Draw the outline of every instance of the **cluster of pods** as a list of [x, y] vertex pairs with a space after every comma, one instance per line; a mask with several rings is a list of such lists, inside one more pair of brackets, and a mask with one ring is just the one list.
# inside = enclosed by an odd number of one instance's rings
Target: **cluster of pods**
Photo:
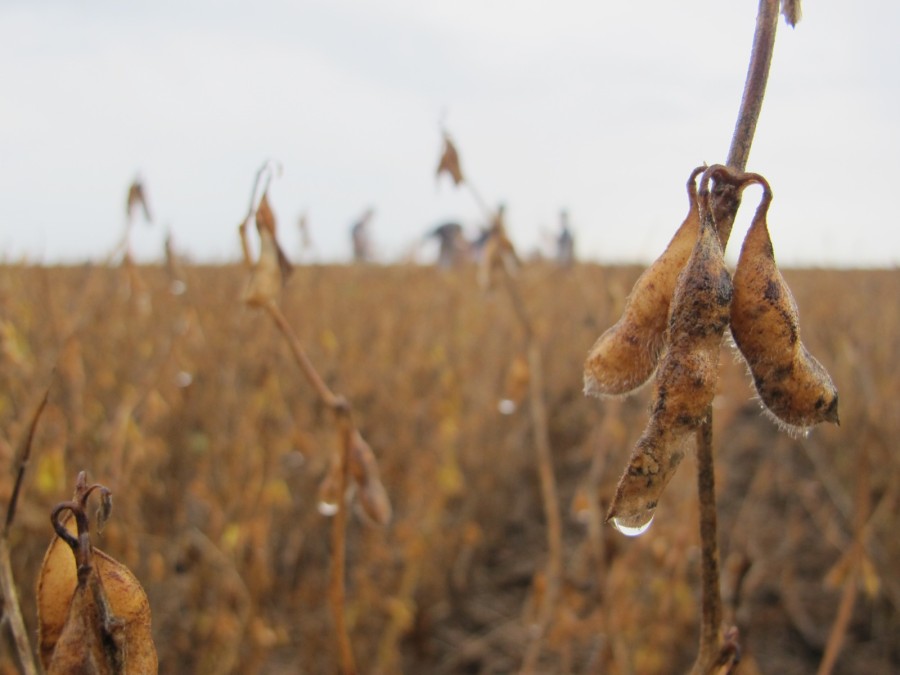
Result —
[[[588, 354], [584, 376], [585, 393], [601, 397], [625, 396], [642, 386], [656, 373], [649, 422], [634, 449], [619, 483], [606, 519], [625, 534], [637, 534], [649, 527], [661, 494], [682, 459], [687, 438], [707, 420], [716, 388], [720, 348], [727, 329], [747, 364], [764, 411], [784, 429], [799, 435], [822, 421], [838, 423], [838, 393], [828, 373], [801, 343], [797, 305], [776, 264], [766, 218], [773, 194], [767, 181], [759, 174], [733, 171], [722, 165], [696, 167], [687, 182], [690, 211], [661, 256], [639, 277], [626, 301], [622, 318], [598, 338]], [[763, 194], [745, 238], [733, 276], [726, 267], [723, 255], [724, 243], [716, 223], [709, 181], [733, 186], [739, 194], [750, 184], [761, 185]]]

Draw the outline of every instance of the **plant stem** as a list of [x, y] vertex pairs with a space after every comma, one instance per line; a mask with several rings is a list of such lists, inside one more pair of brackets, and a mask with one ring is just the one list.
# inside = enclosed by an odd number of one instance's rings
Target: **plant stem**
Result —
[[16, 477], [2, 532], [2, 538], [6, 539], [15, 516], [18, 499], [20, 493], [25, 471], [29, 461], [36, 426], [47, 403], [49, 394], [49, 387], [44, 393], [33, 415], [27, 432], [18, 455], [16, 471]]
[[265, 308], [287, 341], [297, 363], [324, 404], [333, 409], [338, 408], [343, 401], [331, 391], [317, 372], [280, 308], [273, 301], [265, 302]]
[[19, 604], [11, 565], [9, 544], [6, 536], [1, 536], [0, 541], [0, 593], [2, 593], [4, 618], [9, 622], [9, 627], [12, 634], [22, 671], [26, 675], [37, 675], [33, 654]]
[[751, 57], [741, 103], [726, 164], [731, 168], [741, 171], [745, 170], [763, 101], [773, 53], [777, 25], [779, 4], [778, 0], [760, 0]]
[[[540, 653], [544, 635], [550, 623], [560, 594], [562, 571], [562, 524], [550, 443], [546, 408], [543, 396], [543, 369], [539, 343], [518, 282], [511, 272], [508, 258], [504, 259], [500, 265], [506, 290], [525, 337], [529, 371], [529, 397], [543, 507], [547, 529], [548, 557], [545, 587], [538, 610], [537, 624], [524, 657], [520, 674], [525, 675], [533, 671]], [[479, 193], [469, 181], [465, 180], [465, 184], [490, 223], [494, 218], [494, 214]], [[512, 252], [504, 252], [503, 256], [513, 256]], [[497, 232], [492, 236], [501, 236]]]
[[698, 485], [701, 545], [701, 595], [702, 617], [700, 632], [700, 647], [697, 664], [703, 664], [703, 669], [699, 672], [707, 672], [709, 667], [718, 655], [720, 644], [720, 627], [722, 620], [722, 607], [719, 583], [719, 556], [717, 544], [717, 522], [712, 434], [712, 406], [708, 410], [707, 420], [697, 431], [697, 479]]
[[540, 601], [536, 626], [524, 658], [520, 673], [525, 674], [533, 672], [540, 653], [544, 635], [551, 621], [560, 592], [562, 572], [562, 525], [548, 429], [547, 413], [543, 395], [543, 369], [539, 343], [519, 285], [511, 273], [508, 264], [502, 264], [504, 283], [514, 310], [525, 336], [529, 371], [529, 398], [542, 500], [547, 531], [548, 556], [545, 588]]
[[324, 404], [333, 409], [340, 439], [339, 476], [336, 505], [337, 509], [332, 522], [331, 537], [332, 552], [329, 571], [329, 595], [337, 642], [338, 653], [342, 675], [354, 675], [357, 671], [346, 623], [345, 610], [346, 599], [345, 586], [347, 509], [345, 497], [348, 488], [350, 454], [356, 430], [352, 421], [350, 405], [343, 397], [335, 394], [326, 384], [317, 372], [283, 313], [274, 301], [268, 301], [263, 305], [289, 344], [297, 363]]
[[343, 675], [354, 675], [357, 671], [346, 623], [345, 608], [346, 529], [347, 519], [347, 506], [344, 496], [347, 490], [349, 477], [349, 457], [355, 431], [351, 419], [349, 406], [345, 403], [335, 408], [340, 438], [341, 450], [337, 508], [332, 524], [331, 539], [332, 552], [330, 569], [329, 588], [334, 625], [337, 636], [339, 656]]
[[17, 453], [15, 482], [0, 537], [0, 596], [3, 604], [2, 611], [8, 621], [22, 670], [25, 675], [36, 675], [37, 671], [27, 630], [22, 615], [11, 564], [9, 540], [9, 532], [14, 519], [17, 505], [25, 473], [30, 457], [34, 435], [39, 419], [48, 401], [49, 387], [44, 393], [33, 414], [27, 432]]
[[[722, 610], [719, 576], [713, 446], [712, 441], [713, 412], [711, 407], [706, 420], [697, 432], [698, 487], [700, 510], [702, 614], [700, 633], [700, 650], [691, 673], [708, 673], [720, 663], [724, 644], [721, 634]], [[740, 171], [745, 170], [761, 109], [772, 58], [778, 18], [779, 0], [760, 0], [748, 72], [727, 161], [728, 167]], [[740, 193], [735, 186], [717, 182], [714, 194], [714, 215], [723, 248], [727, 243], [740, 202]]]
[[[755, 31], [748, 70], [741, 102], [726, 163], [728, 167], [737, 171], [745, 171], [763, 101], [773, 53], [778, 18], [779, 0], [760, 0]], [[715, 218], [723, 248], [727, 243], [740, 201], [739, 188], [731, 185], [717, 185], [715, 192]]]

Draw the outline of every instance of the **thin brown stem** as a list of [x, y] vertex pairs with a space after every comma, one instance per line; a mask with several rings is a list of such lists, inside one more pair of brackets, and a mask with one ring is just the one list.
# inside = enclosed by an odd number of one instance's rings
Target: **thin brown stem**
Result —
[[[722, 606], [719, 577], [714, 474], [714, 459], [712, 441], [713, 414], [711, 407], [707, 418], [697, 434], [698, 489], [700, 505], [702, 615], [700, 633], [700, 649], [692, 673], [706, 673], [716, 666], [723, 643], [721, 632]], [[742, 98], [727, 160], [727, 167], [742, 173], [746, 166], [762, 105], [772, 57], [778, 17], [779, 0], [760, 0], [749, 65]], [[714, 191], [714, 217], [723, 246], [727, 243], [740, 202], [740, 188], [720, 181]]]
[[18, 656], [23, 675], [37, 675], [37, 669], [35, 665], [33, 653], [19, 603], [11, 565], [9, 544], [7, 539], [4, 535], [0, 540], [0, 593], [2, 593], [4, 617], [8, 622]]
[[49, 387], [44, 393], [36, 408], [29, 425], [27, 433], [22, 442], [16, 462], [16, 477], [6, 516], [2, 533], [2, 537], [5, 539], [13, 522], [24, 476], [30, 457], [34, 435], [39, 419], [48, 401]]
[[546, 573], [546, 584], [538, 614], [536, 634], [531, 642], [524, 658], [521, 673], [533, 673], [539, 656], [544, 635], [551, 621], [560, 593], [562, 573], [562, 525], [550, 444], [546, 408], [543, 397], [543, 383], [542, 362], [539, 345], [529, 330], [528, 347], [530, 409], [533, 424], [539, 477], [547, 530], [548, 558]]
[[729, 167], [741, 171], [745, 170], [762, 105], [773, 53], [779, 10], [779, 0], [760, 0], [750, 62], [742, 98], [727, 161]]
[[344, 397], [334, 394], [317, 372], [283, 313], [274, 301], [264, 302], [265, 308], [287, 341], [298, 365], [324, 404], [334, 411], [339, 437], [340, 447], [336, 510], [332, 521], [331, 538], [332, 551], [329, 570], [329, 596], [335, 630], [340, 667], [342, 675], [354, 675], [357, 671], [346, 622], [346, 594], [345, 585], [347, 506], [345, 498], [349, 482], [350, 454], [356, 430], [352, 421], [350, 405]]
[[721, 642], [720, 629], [722, 618], [722, 606], [719, 585], [719, 556], [717, 542], [717, 522], [712, 434], [712, 408], [710, 407], [706, 420], [697, 431], [697, 479], [698, 483], [701, 548], [701, 595], [702, 617], [700, 633], [700, 649], [693, 673], [706, 673], [718, 657]]
[[849, 554], [849, 563], [845, 578], [839, 607], [826, 644], [825, 652], [816, 675], [830, 675], [833, 671], [844, 644], [848, 628], [852, 618], [858, 592], [858, 582], [861, 567], [865, 554], [865, 543], [872, 510], [870, 484], [870, 460], [868, 446], [868, 439], [864, 439], [860, 446], [856, 468], [856, 498], [854, 524], [854, 539]]
[[[748, 161], [751, 147], [762, 106], [773, 53], [779, 11], [779, 0], [760, 0], [755, 31], [744, 89], [726, 163], [729, 168], [744, 172]], [[727, 243], [740, 202], [740, 190], [732, 185], [717, 184], [715, 192], [715, 217], [721, 241]]]
[[529, 313], [516, 278], [511, 273], [508, 265], [502, 264], [503, 277], [510, 300], [525, 337], [529, 369], [529, 398], [542, 500], [547, 530], [548, 560], [546, 569], [545, 586], [538, 609], [537, 621], [531, 641], [524, 657], [521, 673], [525, 674], [533, 672], [539, 658], [544, 636], [551, 621], [560, 594], [562, 571], [562, 525], [548, 429], [548, 418], [543, 395], [543, 368], [539, 345]]
[[475, 187], [466, 179], [464, 183], [475, 201], [479, 207], [484, 213], [489, 223], [493, 218], [494, 214]]
[[36, 427], [47, 402], [49, 393], [49, 387], [44, 393], [33, 414], [28, 429], [17, 454], [15, 482], [8, 506], [3, 528], [0, 534], [0, 593], [3, 603], [3, 612], [8, 622], [23, 673], [27, 675], [36, 675], [37, 671], [27, 629], [22, 614], [12, 568], [8, 535], [14, 519], [26, 469], [29, 462]]
[[286, 339], [298, 365], [322, 401], [331, 408], [335, 409], [341, 405], [342, 399], [335, 395], [318, 374], [285, 316], [275, 302], [270, 301], [265, 303], [264, 307]]
[[342, 675], [354, 675], [357, 671], [346, 622], [346, 593], [345, 584], [347, 505], [344, 496], [347, 491], [349, 479], [349, 457], [355, 431], [350, 414], [349, 406], [344, 402], [335, 408], [340, 439], [340, 467], [338, 489], [337, 511], [333, 518], [331, 534], [331, 545], [332, 549], [329, 582], [329, 593], [340, 662]]

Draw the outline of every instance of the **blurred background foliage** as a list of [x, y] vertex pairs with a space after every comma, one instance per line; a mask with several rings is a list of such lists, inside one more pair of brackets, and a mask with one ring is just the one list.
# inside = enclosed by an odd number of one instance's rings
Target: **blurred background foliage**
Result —
[[[14, 569], [27, 626], [35, 632], [34, 582], [52, 533], [48, 516], [54, 504], [68, 498], [78, 470], [113, 489], [114, 515], [94, 544], [130, 567], [149, 593], [161, 673], [331, 673], [337, 667], [327, 600], [330, 520], [319, 512], [317, 492], [337, 440], [329, 413], [302, 378], [281, 336], [267, 318], [239, 302], [247, 272], [238, 266], [185, 266], [176, 281], [164, 267], [39, 267], [7, 265], [0, 268], [0, 460], [12, 469], [14, 448], [48, 382], [51, 399], [37, 429], [16, 522], [10, 534]], [[524, 339], [503, 293], [479, 291], [472, 269], [396, 266], [309, 266], [296, 269], [283, 293], [282, 309], [325, 380], [353, 404], [355, 422], [374, 450], [395, 512], [391, 525], [379, 529], [354, 516], [347, 531], [347, 615], [356, 659], [366, 673], [508, 673], [519, 667], [547, 554], [528, 408], [520, 405]], [[844, 587], [856, 583], [860, 589], [835, 673], [888, 673], [900, 671], [900, 544], [896, 535], [900, 465], [895, 445], [900, 433], [896, 355], [900, 346], [900, 271], [785, 270], [799, 307], [804, 342], [829, 370], [840, 391], [841, 427], [819, 427], [805, 440], [786, 437], [762, 416], [742, 361], [724, 357], [715, 420], [722, 584], [727, 620], [739, 627], [744, 655], [740, 673], [810, 673], [821, 659]], [[696, 653], [699, 607], [697, 510], [692, 459], [686, 460], [664, 496], [652, 528], [638, 539], [626, 539], [601, 522], [623, 464], [646, 421], [649, 387], [630, 399], [600, 401], [582, 396], [582, 361], [597, 335], [615, 321], [640, 268], [579, 265], [566, 269], [538, 262], [524, 266], [520, 280], [542, 348], [551, 440], [565, 519], [565, 584], [540, 665], [549, 673], [663, 673], [688, 670]], [[0, 502], [8, 503], [14, 473], [0, 474]], [[13, 652], [5, 641], [0, 666], [15, 673]], [[847, 556], [856, 538], [862, 540], [861, 555]], [[862, 508], [866, 526], [853, 526]]]

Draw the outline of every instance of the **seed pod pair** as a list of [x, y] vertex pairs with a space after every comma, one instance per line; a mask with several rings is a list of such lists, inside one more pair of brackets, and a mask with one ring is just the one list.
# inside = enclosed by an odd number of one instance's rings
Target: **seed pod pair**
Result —
[[746, 183], [759, 183], [763, 188], [763, 195], [744, 241], [734, 275], [734, 299], [731, 310], [731, 332], [735, 343], [748, 364], [758, 394], [767, 411], [779, 425], [794, 433], [802, 433], [815, 424], [825, 421], [839, 424], [837, 391], [827, 371], [807, 350], [801, 341], [797, 306], [790, 290], [777, 267], [767, 224], [767, 212], [773, 196], [768, 183], [760, 176], [748, 173]]
[[54, 509], [51, 518], [56, 534], [44, 557], [37, 588], [40, 660], [48, 675], [76, 673], [99, 673], [148, 674], [157, 672], [157, 655], [152, 638], [150, 606], [144, 590], [128, 568], [91, 545], [88, 519], [85, 512], [87, 498], [96, 486], [88, 487], [82, 472], [76, 485], [76, 495], [72, 502], [63, 502]]
[[700, 191], [700, 231], [689, 259], [678, 278], [672, 299], [668, 324], [666, 348], [660, 359], [649, 423], [632, 453], [629, 463], [620, 479], [607, 518], [625, 533], [638, 533], [649, 523], [660, 495], [683, 457], [683, 445], [690, 433], [707, 419], [715, 392], [721, 342], [729, 320], [733, 284], [724, 262], [722, 249], [708, 204], [708, 192]]
[[599, 338], [592, 347], [585, 363], [584, 390], [586, 394], [597, 396], [614, 396], [625, 395], [644, 384], [656, 369], [660, 353], [665, 343], [665, 335], [670, 305], [678, 277], [690, 256], [696, 242], [700, 225], [700, 219], [695, 180], [706, 166], [693, 169], [687, 182], [689, 212], [663, 253], [637, 280], [627, 299], [622, 317]]

